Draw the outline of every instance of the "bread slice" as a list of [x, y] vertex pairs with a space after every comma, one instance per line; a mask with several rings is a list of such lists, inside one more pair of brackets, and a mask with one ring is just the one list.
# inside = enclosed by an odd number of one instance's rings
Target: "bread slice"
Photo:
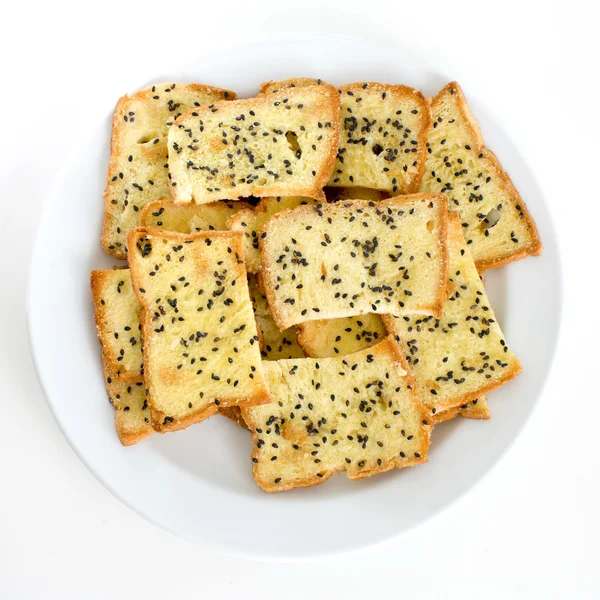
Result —
[[516, 376], [522, 370], [519, 361], [509, 348], [488, 300], [482, 283], [462, 233], [460, 219], [456, 213], [452, 213], [449, 221], [448, 234], [449, 267], [448, 294], [444, 307], [442, 318], [404, 316], [399, 318], [384, 316], [383, 321], [387, 331], [401, 344], [418, 386], [420, 396], [432, 415], [444, 410], [461, 406], [496, 388]]
[[137, 228], [128, 236], [130, 265], [134, 289], [143, 308], [142, 318], [145, 364], [145, 377], [153, 427], [159, 431], [169, 431], [186, 427], [213, 415], [219, 406], [240, 406], [270, 402], [270, 397], [263, 376], [258, 339], [244, 267], [242, 234], [234, 232], [202, 232], [188, 235], [151, 228]]
[[304, 352], [298, 343], [296, 329], [292, 328], [282, 331], [278, 329], [274, 321], [266, 298], [259, 288], [256, 276], [249, 275], [248, 282], [250, 294], [252, 301], [258, 330], [262, 336], [263, 343], [261, 353], [263, 360], [276, 360], [283, 359], [300, 358], [305, 356]]
[[281, 330], [305, 321], [345, 317], [373, 312], [397, 314], [421, 313], [439, 315], [443, 306], [447, 279], [446, 236], [448, 214], [446, 196], [440, 195], [416, 194], [374, 202], [359, 200], [333, 204], [301, 207], [274, 215], [263, 227], [260, 237], [262, 269], [261, 277], [274, 319]]
[[297, 324], [298, 334], [298, 342], [307, 356], [317, 358], [339, 356], [355, 353], [368, 348], [382, 341], [387, 335], [380, 316], [376, 314], [371, 313], [358, 316], [326, 320], [309, 321]]
[[489, 407], [485, 396], [482, 396], [458, 407], [444, 410], [436, 413], [431, 419], [434, 424], [445, 422], [459, 416], [466, 418], [478, 420], [488, 420], [490, 417]]
[[261, 270], [259, 239], [259, 233], [263, 225], [275, 214], [284, 210], [292, 209], [305, 204], [316, 205], [319, 201], [299, 196], [292, 196], [288, 197], [275, 197], [263, 198], [256, 207], [247, 207], [230, 217], [227, 222], [228, 229], [244, 233], [245, 256], [246, 268], [249, 273], [257, 273]]
[[344, 200], [353, 200], [357, 199], [377, 201], [390, 198], [390, 194], [384, 191], [360, 187], [325, 187], [325, 194], [328, 202], [336, 202]]
[[355, 354], [337, 358], [283, 360], [264, 363], [265, 373], [274, 401], [268, 405], [241, 409], [244, 419], [252, 434], [254, 449], [252, 457], [255, 482], [264, 490], [272, 492], [320, 484], [337, 471], [346, 471], [349, 479], [360, 479], [397, 467], [412, 466], [426, 461], [431, 427], [423, 407], [414, 388], [414, 382], [400, 351], [391, 337], [374, 347]]
[[142, 377], [138, 375], [135, 379], [126, 380], [119, 376], [112, 373], [103, 355], [103, 370], [106, 389], [109, 399], [115, 410], [115, 426], [118, 437], [123, 446], [134, 445], [151, 435], [154, 431], [150, 422], [150, 414], [146, 397], [146, 391]]
[[459, 212], [466, 241], [480, 271], [499, 266], [526, 256], [540, 254], [542, 246], [535, 224], [517, 190], [493, 153], [485, 147], [479, 126], [470, 109], [461, 88], [455, 81], [443, 88], [431, 101], [433, 124], [428, 133], [426, 165], [420, 191], [445, 193], [450, 198], [449, 208]]
[[[341, 103], [339, 147], [334, 168], [328, 184], [332, 186], [373, 188], [395, 194], [404, 194], [418, 191], [425, 163], [425, 135], [431, 123], [431, 113], [428, 101], [421, 92], [403, 85], [391, 85], [372, 82], [361, 82], [341, 86], [339, 90]], [[323, 81], [304, 78], [298, 78], [262, 83], [260, 90], [261, 94], [279, 93], [285, 89], [309, 86]]]
[[104, 227], [101, 241], [104, 249], [115, 258], [126, 260], [126, 240], [128, 232], [139, 224], [140, 212], [147, 203], [169, 197], [167, 135], [169, 127], [178, 116], [196, 107], [212, 104], [223, 99], [235, 99], [235, 93], [226, 90], [198, 84], [173, 84], [158, 84], [142, 89], [131, 96], [125, 95], [118, 102], [114, 111], [111, 144], [111, 153], [104, 195], [105, 209]]
[[339, 138], [339, 98], [333, 86], [323, 85], [281, 92], [270, 96], [217, 104], [212, 108], [207, 107], [192, 111], [179, 118], [169, 133], [169, 158], [172, 194], [176, 203], [195, 202], [199, 204], [219, 199], [236, 199], [246, 196], [302, 196], [324, 198], [322, 190], [332, 171]]
[[91, 284], [98, 338], [102, 346], [104, 360], [110, 372], [124, 382], [138, 381], [143, 373], [143, 362], [139, 313], [141, 309], [133, 288], [129, 269], [93, 270], [91, 276]]
[[251, 205], [246, 202], [240, 201], [236, 202], [220, 201], [202, 205], [189, 204], [185, 205], [176, 205], [170, 200], [163, 200], [150, 203], [143, 209], [140, 218], [140, 226], [145, 227], [155, 227], [187, 234], [202, 231], [222, 231], [227, 230], [227, 221], [242, 209], [251, 210]]

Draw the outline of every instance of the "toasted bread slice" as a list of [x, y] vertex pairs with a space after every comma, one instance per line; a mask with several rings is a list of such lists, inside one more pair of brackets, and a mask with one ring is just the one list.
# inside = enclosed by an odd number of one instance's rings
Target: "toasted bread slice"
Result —
[[[142, 415], [140, 405], [144, 411], [148, 405], [140, 401], [143, 382], [143, 370], [140, 315], [141, 307], [132, 286], [131, 277], [129, 269], [112, 269], [114, 270], [93, 271], [91, 277], [98, 337], [102, 345], [102, 359], [108, 395], [117, 410], [116, 423], [118, 436], [124, 446], [132, 444], [148, 436], [147, 425], [152, 430], [149, 412]], [[219, 412], [239, 424], [242, 419], [238, 408], [234, 407], [230, 409], [220, 408]], [[119, 395], [125, 397], [134, 396], [127, 409], [119, 409], [118, 404], [113, 401]]]
[[126, 260], [126, 240], [128, 232], [139, 225], [140, 212], [147, 203], [169, 197], [167, 137], [168, 128], [178, 116], [196, 107], [212, 104], [223, 99], [235, 99], [235, 93], [209, 86], [194, 84], [158, 84], [143, 89], [130, 96], [125, 95], [118, 102], [114, 111], [111, 144], [111, 153], [104, 195], [105, 209], [104, 227], [101, 241], [104, 249], [115, 258]]
[[432, 415], [444, 410], [458, 407], [481, 396], [516, 376], [522, 370], [519, 361], [508, 347], [488, 300], [482, 283], [462, 233], [460, 219], [456, 213], [451, 213], [448, 231], [449, 270], [448, 293], [441, 320], [431, 317], [382, 317], [387, 331], [394, 336], [403, 349], [417, 383], [420, 396]]
[[320, 484], [337, 471], [346, 471], [349, 479], [360, 479], [397, 467], [413, 466], [427, 460], [431, 426], [414, 387], [414, 382], [398, 347], [390, 337], [374, 347], [355, 354], [337, 358], [283, 360], [264, 363], [265, 373], [274, 401], [268, 405], [241, 409], [243, 417], [251, 432], [254, 445], [252, 460], [255, 481], [264, 490], [272, 492]]
[[502, 265], [529, 255], [537, 255], [542, 251], [542, 246], [535, 224], [517, 190], [493, 153], [485, 147], [479, 125], [470, 110], [462, 90], [456, 82], [452, 82], [442, 89], [431, 101], [433, 122], [427, 136], [427, 160], [420, 191], [445, 193], [449, 198], [449, 208], [459, 212], [466, 240], [477, 267], [481, 271]]
[[431, 419], [434, 424], [438, 424], [452, 419], [459, 415], [465, 418], [480, 420], [488, 420], [490, 417], [489, 407], [485, 396], [482, 396], [458, 407], [444, 410], [436, 413]]
[[284, 210], [292, 209], [305, 204], [313, 205], [321, 202], [308, 198], [295, 196], [285, 197], [263, 198], [256, 207], [247, 207], [230, 217], [227, 222], [228, 229], [244, 233], [245, 255], [246, 268], [249, 273], [257, 273], [261, 270], [259, 239], [259, 233], [263, 225], [275, 214]]
[[106, 389], [109, 399], [115, 410], [115, 426], [118, 437], [123, 446], [134, 445], [151, 435], [154, 431], [150, 422], [150, 414], [146, 397], [146, 391], [142, 376], [125, 380], [111, 371], [103, 354], [103, 370]]
[[262, 348], [261, 352], [263, 360], [276, 360], [283, 359], [300, 358], [305, 356], [304, 352], [298, 343], [296, 329], [292, 328], [282, 331], [277, 328], [270, 311], [268, 303], [266, 298], [259, 288], [256, 277], [249, 274], [248, 281], [249, 289], [254, 309], [254, 312], [258, 330], [262, 336]]
[[[341, 86], [339, 90], [341, 103], [339, 148], [334, 169], [329, 181], [328, 186], [352, 187], [356, 186], [380, 190], [394, 194], [405, 194], [418, 191], [425, 163], [425, 135], [431, 123], [431, 113], [428, 101], [421, 92], [403, 85], [392, 85], [370, 82], [360, 82]], [[262, 95], [324, 83], [307, 77], [262, 83], [260, 90]]]
[[323, 189], [332, 171], [339, 138], [339, 98], [333, 86], [323, 85], [286, 91], [263, 97], [222, 103], [192, 111], [180, 117], [169, 132], [169, 159], [172, 194], [176, 203], [195, 202], [199, 204], [219, 199], [236, 199], [246, 196], [303, 196], [324, 199]]
[[91, 283], [95, 314], [95, 319], [98, 337], [103, 349], [103, 356], [109, 370], [123, 382], [138, 381], [143, 373], [143, 362], [139, 314], [141, 309], [133, 288], [129, 269], [93, 270], [91, 276]]
[[305, 321], [346, 317], [374, 312], [400, 315], [414, 313], [440, 315], [444, 303], [447, 278], [447, 198], [442, 195], [416, 194], [374, 202], [359, 200], [333, 204], [302, 207], [276, 214], [263, 227], [260, 238], [262, 268], [261, 277], [274, 319], [281, 330]]
[[368, 348], [382, 341], [387, 334], [379, 315], [372, 313], [353, 317], [325, 320], [309, 321], [297, 324], [298, 334], [298, 342], [307, 356], [317, 358], [339, 356], [355, 353]]
[[187, 234], [202, 231], [223, 231], [228, 229], [226, 222], [242, 209], [251, 210], [251, 205], [241, 201], [236, 202], [220, 201], [202, 205], [191, 204], [183, 205], [176, 205], [170, 200], [163, 200], [150, 203], [143, 209], [140, 218], [140, 227], [155, 227]]
[[157, 431], [168, 431], [186, 427], [213, 415], [219, 406], [227, 407], [257, 404], [271, 401], [263, 376], [258, 339], [244, 267], [242, 234], [234, 232], [203, 232], [187, 235], [150, 228], [137, 228], [128, 236], [130, 265], [134, 289], [143, 308], [142, 319], [145, 365], [144, 373], [153, 426]]

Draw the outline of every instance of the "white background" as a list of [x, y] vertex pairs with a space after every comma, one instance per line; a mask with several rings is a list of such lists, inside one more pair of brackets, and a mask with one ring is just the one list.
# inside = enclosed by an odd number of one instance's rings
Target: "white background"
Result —
[[[146, 2], [17, 3], [2, 8], [0, 41], [2, 134], [0, 169], [2, 206], [0, 213], [0, 497], [0, 599], [31, 598], [270, 598], [486, 598], [600, 598], [599, 561], [600, 460], [596, 416], [599, 399], [598, 213], [600, 200], [598, 69], [600, 16], [594, 2], [383, 1], [314, 2], [253, 1], [152, 3]], [[462, 500], [437, 517], [388, 546], [351, 557], [301, 564], [261, 563], [214, 554], [157, 529], [126, 508], [95, 480], [64, 440], [46, 404], [35, 375], [27, 340], [24, 296], [29, 259], [43, 200], [57, 170], [119, 95], [183, 59], [283, 31], [330, 32], [398, 44], [411, 50], [473, 90], [521, 150], [540, 181], [558, 230], [563, 267], [565, 317], [553, 370], [536, 410], [513, 447], [485, 479]], [[216, 509], [211, 519], [227, 518]]]

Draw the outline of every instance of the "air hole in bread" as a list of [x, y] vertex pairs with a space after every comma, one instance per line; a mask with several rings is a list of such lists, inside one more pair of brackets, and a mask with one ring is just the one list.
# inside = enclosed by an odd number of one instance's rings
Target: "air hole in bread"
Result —
[[297, 134], [293, 131], [288, 131], [285, 135], [288, 142], [290, 148], [295, 154], [296, 158], [300, 158], [302, 155], [302, 149], [298, 141]]
[[372, 147], [372, 152], [377, 156], [383, 152], [383, 148], [382, 146], [378, 144], [374, 144]]
[[155, 133], [151, 133], [144, 135], [137, 140], [137, 144], [141, 144], [154, 143], [158, 142], [159, 138], [159, 136]]
[[488, 213], [482, 221], [481, 224], [481, 229], [485, 230], [493, 228], [498, 222], [500, 220], [501, 214], [497, 209], [493, 208]]
[[433, 220], [429, 220], [426, 225], [427, 230], [430, 232], [434, 231], [435, 223]]

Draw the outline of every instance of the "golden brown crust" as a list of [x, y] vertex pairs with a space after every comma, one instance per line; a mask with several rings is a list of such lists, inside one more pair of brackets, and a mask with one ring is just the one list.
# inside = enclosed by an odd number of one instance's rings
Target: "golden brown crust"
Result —
[[437, 424], [445, 422], [459, 416], [470, 419], [477, 420], [489, 420], [491, 415], [487, 403], [484, 403], [481, 408], [479, 404], [473, 404], [476, 402], [486, 401], [485, 396], [480, 396], [479, 398], [466, 404], [439, 412], [431, 416], [431, 419], [434, 424]]
[[[398, 344], [394, 341], [393, 336], [389, 336], [384, 340], [367, 351], [373, 356], [391, 354], [400, 367], [405, 372], [404, 376], [407, 380], [407, 388], [412, 391], [413, 406], [420, 415], [420, 419], [425, 433], [418, 453], [421, 457], [401, 460], [398, 458], [390, 459], [374, 468], [354, 472], [343, 469], [328, 470], [323, 472], [318, 476], [304, 478], [276, 484], [271, 480], [262, 480], [259, 471], [259, 448], [257, 443], [259, 436], [252, 426], [253, 420], [252, 415], [242, 407], [242, 412], [245, 422], [249, 424], [253, 445], [252, 461], [253, 465], [253, 476], [257, 484], [264, 490], [270, 493], [305, 487], [310, 487], [321, 484], [334, 474], [340, 472], [346, 472], [348, 478], [352, 480], [358, 480], [396, 468], [402, 468], [416, 465], [427, 462], [427, 456], [433, 424], [427, 414], [427, 410], [419, 398], [415, 381]], [[346, 355], [345, 359], [347, 360], [354, 355]]]
[[[465, 408], [461, 407], [459, 410], [459, 414], [463, 417], [468, 419], [477, 420], [488, 420], [491, 418], [491, 414], [486, 401], [486, 403], [483, 408], [479, 408], [479, 406], [473, 404], [474, 400]], [[486, 397], [480, 397], [478, 400], [480, 401]]]
[[244, 429], [248, 430], [248, 427], [245, 422], [241, 413], [241, 409], [236, 406], [234, 407], [219, 407], [218, 413], [234, 422], [237, 425]]
[[[274, 268], [274, 261], [269, 255], [264, 237], [267, 227], [275, 221], [292, 212], [299, 215], [314, 212], [314, 208], [301, 206], [291, 211], [283, 211], [273, 216], [261, 229], [259, 239], [262, 267], [260, 285], [264, 287], [264, 293], [267, 298], [274, 319], [278, 327], [282, 331], [296, 324], [288, 321], [278, 302], [273, 282], [265, 275]], [[380, 201], [380, 206], [387, 206], [391, 204], [398, 206], [415, 201], [438, 200], [439, 204], [437, 208], [441, 232], [440, 239], [446, 240], [448, 233], [448, 198], [443, 194], [417, 193], [418, 194], [403, 195]], [[447, 246], [444, 242], [441, 246], [440, 258], [441, 258], [440, 278], [438, 282], [438, 290], [435, 302], [429, 305], [419, 305], [412, 311], [434, 315], [437, 319], [441, 317], [446, 296], [448, 265], [448, 253]], [[341, 206], [345, 207], [350, 206], [358, 209], [369, 208], [373, 201], [355, 200], [353, 201], [345, 201]], [[333, 315], [324, 318], [335, 318], [354, 315]]]
[[496, 268], [531, 255], [539, 255], [543, 248], [536, 225], [518, 191], [507, 173], [503, 168], [495, 154], [485, 147], [481, 129], [468, 104], [465, 96], [458, 82], [454, 81], [444, 86], [430, 102], [433, 109], [437, 102], [442, 102], [446, 94], [454, 95], [458, 99], [457, 106], [472, 136], [476, 151], [481, 154], [490, 161], [503, 188], [511, 195], [521, 210], [522, 215], [532, 239], [530, 244], [499, 256], [491, 260], [476, 260], [476, 267], [481, 272], [491, 268]]
[[[325, 158], [320, 165], [320, 169], [313, 179], [311, 186], [292, 188], [288, 185], [279, 185], [273, 184], [252, 186], [252, 195], [256, 197], [281, 196], [304, 196], [325, 201], [324, 188], [334, 167], [337, 151], [337, 142], [331, 145], [331, 147]], [[328, 110], [331, 114], [331, 129], [335, 140], [339, 140], [339, 120], [340, 106], [338, 92], [333, 86], [324, 83], [318, 88], [324, 92], [320, 106]], [[236, 101], [236, 106], [243, 110], [250, 110], [262, 106], [267, 107], [275, 100], [286, 97], [286, 91], [282, 90], [271, 95], [239, 100]], [[174, 122], [174, 128], [192, 115], [201, 119], [204, 115], [208, 116], [215, 109], [228, 108], [229, 101], [215, 103], [212, 108], [200, 107], [181, 116]], [[235, 188], [227, 188], [220, 191], [220, 199], [238, 200], [240, 191]], [[190, 200], [181, 197], [180, 188], [172, 183], [171, 191], [175, 204], [187, 204]], [[201, 204], [195, 197], [191, 200]]]
[[102, 353], [102, 367], [106, 391], [110, 401], [115, 410], [115, 429], [120, 442], [124, 446], [134, 445], [150, 436], [154, 431], [149, 422], [140, 423], [138, 427], [132, 429], [125, 424], [124, 413], [123, 411], [124, 407], [120, 406], [115, 397], [115, 386], [122, 382], [126, 385], [133, 385], [139, 383], [144, 383], [142, 377], [138, 375], [136, 379], [131, 378], [125, 381], [112, 371], [106, 362], [105, 355]]
[[431, 416], [432, 422], [436, 425], [446, 422], [453, 419], [458, 416], [460, 411], [459, 408], [453, 408], [447, 409], [436, 413], [436, 414]]
[[[208, 418], [217, 412], [217, 406], [212, 404], [187, 415], [180, 419], [170, 422], [166, 422], [164, 418], [168, 416], [162, 411], [152, 408], [156, 398], [147, 384], [152, 426], [154, 430], [160, 433], [165, 433], [185, 429], [191, 425], [198, 423]], [[147, 375], [144, 380], [147, 381]]]
[[[219, 409], [214, 403], [188, 414], [183, 418], [170, 421], [165, 419], [166, 415], [161, 411], [156, 409], [156, 399], [154, 394], [151, 369], [147, 367], [144, 370], [144, 380], [148, 393], [148, 399], [151, 411], [153, 429], [162, 433], [182, 429], [199, 422], [213, 415]], [[231, 239], [233, 250], [243, 258], [244, 254], [242, 238], [242, 234], [238, 232], [222, 231], [201, 232], [190, 234], [183, 234], [155, 228], [135, 228], [129, 233], [127, 242], [130, 247], [135, 247], [137, 240], [144, 237], [149, 236], [181, 242], [220, 238], [226, 238]], [[132, 277], [134, 290], [142, 307], [141, 321], [145, 355], [150, 356], [152, 352], [152, 315], [144, 308], [144, 304], [147, 300], [144, 294], [140, 292], [138, 282], [140, 277], [135, 261], [130, 261], [130, 269]], [[233, 399], [225, 397], [219, 399], [219, 406], [226, 408], [234, 406], [251, 406], [271, 402], [271, 398], [263, 377], [262, 368], [258, 368], [259, 375], [263, 382], [263, 388], [251, 397], [241, 400], [237, 398]]]

